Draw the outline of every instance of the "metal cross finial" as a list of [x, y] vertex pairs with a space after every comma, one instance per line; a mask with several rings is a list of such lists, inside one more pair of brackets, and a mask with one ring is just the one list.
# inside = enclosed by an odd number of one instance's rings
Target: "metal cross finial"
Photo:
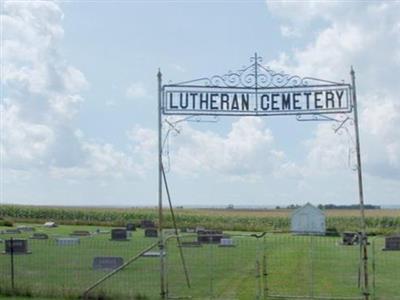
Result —
[[260, 63], [262, 62], [262, 58], [260, 55], [259, 57], [256, 51], [254, 55], [255, 56], [250, 57], [250, 62], [254, 62], [255, 64]]

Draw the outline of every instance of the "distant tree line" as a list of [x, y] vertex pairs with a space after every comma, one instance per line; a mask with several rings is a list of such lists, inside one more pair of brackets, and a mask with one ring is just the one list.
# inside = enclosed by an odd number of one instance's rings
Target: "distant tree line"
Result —
[[[324, 205], [320, 204], [319, 203], [318, 208], [323, 209], [360, 209], [360, 205], [359, 204], [345, 205], [340, 205], [328, 204]], [[364, 204], [364, 209], [374, 210], [375, 209], [381, 209], [381, 206], [378, 205]]]
[[[344, 209], [342, 210], [352, 209], [356, 210], [360, 209], [360, 205], [359, 204], [345, 205], [325, 204], [319, 204], [318, 207], [320, 209]], [[381, 209], [381, 206], [377, 205], [375, 205], [365, 204], [364, 207], [365, 209], [372, 210], [377, 209]], [[290, 209], [296, 209], [301, 207], [301, 205], [295, 204], [291, 204], [283, 208]], [[276, 209], [280, 209], [283, 207], [277, 206], [276, 205]]]

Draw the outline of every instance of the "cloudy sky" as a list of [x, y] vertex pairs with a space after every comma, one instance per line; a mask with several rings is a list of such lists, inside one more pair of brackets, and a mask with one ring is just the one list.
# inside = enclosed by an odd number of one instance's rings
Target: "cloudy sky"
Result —
[[[334, 81], [350, 81], [350, 66], [355, 68], [357, 80], [363, 169], [366, 203], [383, 205], [400, 205], [400, 1], [323, 1], [100, 1], [1, 1], [1, 202], [64, 205], [157, 205], [157, 69], [162, 69], [164, 83], [181, 81], [227, 73], [250, 63], [249, 58], [256, 52], [263, 57], [263, 64], [275, 70], [295, 75], [316, 77]], [[351, 123], [345, 130], [335, 134], [333, 122], [297, 122], [294, 117], [276, 117], [249, 118], [225, 117], [204, 122], [179, 122], [179, 133], [170, 134], [165, 144], [164, 159], [174, 205], [252, 205], [270, 206], [309, 202], [320, 203], [350, 204], [358, 202], [354, 152], [354, 129]]]

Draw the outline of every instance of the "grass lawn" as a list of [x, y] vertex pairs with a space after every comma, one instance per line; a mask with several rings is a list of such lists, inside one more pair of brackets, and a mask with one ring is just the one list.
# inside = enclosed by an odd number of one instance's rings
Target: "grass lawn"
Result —
[[[220, 247], [216, 245], [182, 248], [192, 288], [187, 287], [176, 239], [171, 239], [167, 242], [166, 271], [167, 276], [165, 280], [169, 296], [191, 296], [195, 299], [257, 299], [265, 294], [274, 295], [295, 296], [356, 297], [361, 295], [358, 288], [359, 246], [341, 246], [339, 237], [323, 237], [293, 236], [285, 234], [271, 234], [259, 239], [250, 236], [250, 233], [231, 232], [236, 247]], [[44, 228], [36, 224], [36, 232], [46, 232], [51, 238], [47, 240], [29, 240], [29, 249], [32, 254], [15, 256], [15, 284], [19, 292], [29, 293], [38, 297], [50, 297], [75, 299], [81, 295], [85, 289], [105, 275], [105, 271], [93, 271], [92, 263], [95, 256], [121, 256], [125, 261], [158, 240], [154, 238], [145, 238], [143, 230], [134, 231], [128, 241], [122, 242], [110, 241], [110, 233], [96, 234], [89, 237], [80, 237], [80, 245], [66, 246], [58, 246], [55, 239], [62, 236], [68, 236], [73, 230], [84, 230], [95, 232], [97, 228], [110, 232], [110, 227], [82, 226], [61, 226], [57, 228]], [[160, 287], [160, 259], [156, 257], [142, 257], [130, 265], [94, 290], [94, 294], [110, 296], [114, 299], [159, 299]], [[380, 251], [383, 246], [383, 238], [375, 238], [369, 247], [370, 257], [374, 258], [375, 264], [370, 263], [371, 275], [371, 287], [375, 283], [376, 288], [372, 292], [379, 299], [385, 300], [400, 299], [398, 284], [400, 280], [400, 251], [392, 252]], [[10, 288], [10, 256], [2, 254], [0, 258], [0, 288], [4, 291]], [[28, 238], [31, 234], [26, 233], [13, 236], [17, 238]], [[183, 238], [184, 241], [193, 241], [197, 237], [188, 235]], [[3, 234], [0, 239], [5, 239], [11, 236]], [[5, 298], [3, 299], [33, 299], [31, 298]]]

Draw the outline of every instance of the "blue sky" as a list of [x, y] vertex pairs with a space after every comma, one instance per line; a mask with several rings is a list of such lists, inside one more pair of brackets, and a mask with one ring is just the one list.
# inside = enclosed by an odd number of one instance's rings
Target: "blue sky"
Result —
[[[336, 81], [349, 81], [350, 65], [355, 67], [360, 108], [361, 141], [366, 203], [398, 206], [400, 190], [400, 110], [398, 77], [400, 73], [400, 1], [343, 2], [283, 1], [2, 1], [1, 6], [1, 169], [1, 203], [16, 203], [66, 205], [157, 205], [156, 130], [157, 123], [156, 72], [161, 69], [165, 83], [182, 81], [234, 71], [250, 63], [249, 58], [256, 52], [263, 57], [263, 63], [275, 70], [295, 75], [316, 77]], [[169, 138], [168, 175], [174, 205], [250, 205], [271, 206], [305, 202], [342, 204], [358, 202], [354, 166], [353, 126], [349, 124], [349, 134], [334, 134], [331, 123], [297, 122], [294, 117], [248, 118], [221, 118], [215, 123], [179, 123], [180, 134]]]

